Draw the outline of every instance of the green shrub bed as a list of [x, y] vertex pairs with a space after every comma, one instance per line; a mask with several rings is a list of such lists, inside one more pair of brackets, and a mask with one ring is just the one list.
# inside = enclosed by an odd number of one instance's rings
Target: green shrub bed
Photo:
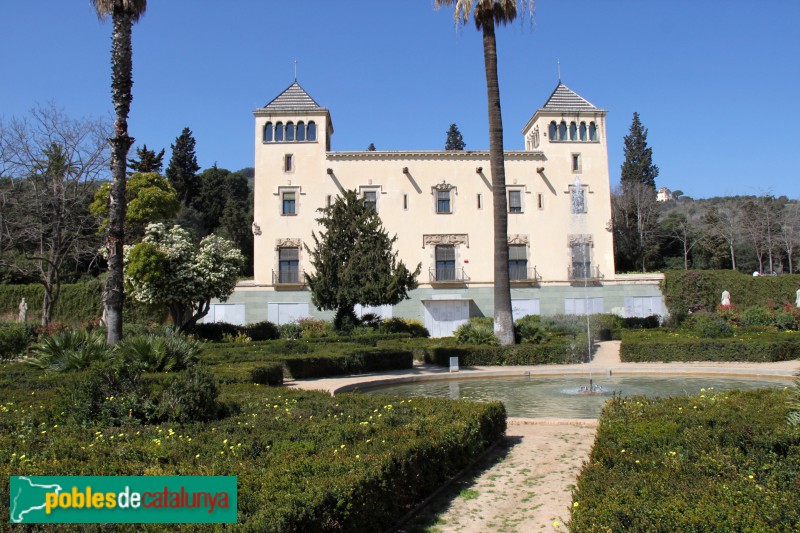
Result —
[[458, 357], [460, 366], [532, 365], [543, 364], [571, 364], [585, 362], [587, 349], [586, 337], [576, 339], [557, 338], [543, 344], [523, 344], [508, 346], [474, 345], [442, 346], [432, 349], [431, 362], [443, 366], [449, 366], [449, 357]]
[[570, 531], [686, 532], [715, 531], [766, 531], [787, 532], [800, 530], [800, 428], [786, 424], [786, 391], [759, 390], [724, 393], [703, 392], [698, 396], [661, 399], [636, 398], [611, 400], [604, 408], [591, 454], [577, 481], [569, 524]]
[[[220, 399], [238, 404], [240, 411], [223, 419], [204, 423], [125, 424], [120, 426], [83, 426], [70, 422], [58, 404], [62, 383], [72, 375], [49, 376], [15, 363], [0, 366], [0, 476], [29, 475], [238, 475], [238, 528], [242, 530], [276, 532], [303, 531], [381, 531], [391, 527], [408, 510], [478, 456], [505, 432], [505, 412], [501, 403], [476, 403], [435, 399], [404, 399], [350, 395], [332, 397], [327, 394], [246, 384], [222, 385]], [[63, 530], [105, 531], [108, 527], [100, 525], [63, 526]], [[181, 531], [207, 531], [207, 525], [181, 525]], [[9, 501], [8, 482], [0, 484], [0, 501]], [[138, 525], [117, 525], [114, 530], [139, 531]], [[148, 530], [172, 531], [172, 525], [152, 525]], [[0, 512], [0, 520], [8, 523], [8, 507]]]
[[627, 330], [623, 333], [620, 351], [621, 362], [661, 362], [684, 361], [733, 361], [770, 362], [800, 359], [800, 333], [789, 331], [758, 331], [748, 332], [740, 331], [731, 337], [713, 338], [699, 338], [677, 330]]

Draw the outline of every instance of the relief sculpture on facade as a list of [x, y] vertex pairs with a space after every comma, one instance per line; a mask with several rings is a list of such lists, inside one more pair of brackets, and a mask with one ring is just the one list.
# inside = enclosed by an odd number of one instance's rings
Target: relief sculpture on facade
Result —
[[282, 238], [280, 239], [276, 239], [276, 248], [300, 248], [302, 245], [302, 239], [298, 238]]
[[469, 248], [469, 240], [467, 234], [439, 234], [431, 235], [425, 234], [423, 237], [423, 247], [434, 245], [465, 245]]

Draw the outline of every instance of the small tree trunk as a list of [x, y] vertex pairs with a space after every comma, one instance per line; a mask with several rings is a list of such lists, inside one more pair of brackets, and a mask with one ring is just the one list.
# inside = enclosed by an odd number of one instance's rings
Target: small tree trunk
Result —
[[490, 153], [490, 165], [492, 176], [494, 232], [494, 331], [501, 345], [515, 344], [515, 339], [511, 303], [508, 258], [508, 222], [503, 143], [503, 133], [497, 62], [496, 40], [494, 22], [490, 13], [482, 23], [485, 66], [487, 89]]

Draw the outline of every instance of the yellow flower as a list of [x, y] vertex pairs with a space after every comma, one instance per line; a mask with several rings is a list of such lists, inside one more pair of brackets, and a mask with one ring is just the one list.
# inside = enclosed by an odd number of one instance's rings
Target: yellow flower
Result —
[[556, 527], [558, 527], [560, 524], [561, 523], [557, 520], [553, 522], [553, 526]]
[[195, 458], [198, 459], [200, 456], [200, 454], [196, 454]]
[[579, 504], [578, 502], [574, 502], [573, 505], [574, 508], [576, 508], [580, 505]]

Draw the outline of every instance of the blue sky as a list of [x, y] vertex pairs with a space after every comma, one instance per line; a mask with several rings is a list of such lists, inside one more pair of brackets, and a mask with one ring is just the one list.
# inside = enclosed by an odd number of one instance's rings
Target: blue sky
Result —
[[[185, 126], [194, 131], [200, 165], [237, 169], [253, 165], [253, 109], [263, 106], [293, 82], [295, 60], [300, 84], [333, 115], [333, 150], [363, 150], [371, 143], [384, 150], [441, 150], [448, 125], [457, 122], [469, 149], [488, 149], [486, 101], [481, 37], [472, 24], [456, 30], [450, 10], [434, 11], [432, 0], [393, 2], [298, 0], [283, 2], [275, 0], [150, 0], [147, 13], [134, 28], [134, 97], [129, 125], [137, 145], [166, 149]], [[561, 61], [562, 82], [595, 105], [608, 110], [609, 167], [612, 184], [618, 183], [625, 135], [636, 110], [649, 131], [648, 140], [661, 171], [656, 183], [698, 198], [738, 194], [775, 194], [798, 198], [797, 138], [800, 128], [786, 112], [793, 107], [800, 84], [800, 43], [795, 25], [800, 18], [800, 2], [795, 0], [729, 1], [538, 0], [535, 19], [519, 21], [498, 31], [499, 71], [506, 149], [523, 149], [521, 128], [557, 85], [557, 60]], [[2, 83], [0, 87], [0, 115], [23, 116], [34, 104], [52, 101], [72, 116], [110, 116], [110, 22], [99, 23], [87, 0], [12, 1], [4, 2], [0, 24]]]

